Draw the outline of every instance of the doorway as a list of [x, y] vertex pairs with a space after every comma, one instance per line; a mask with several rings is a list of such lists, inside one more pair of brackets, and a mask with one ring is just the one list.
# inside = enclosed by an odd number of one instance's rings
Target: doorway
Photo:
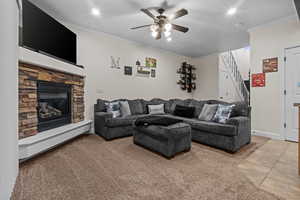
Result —
[[285, 54], [286, 54], [285, 75], [285, 122], [286, 120], [285, 138], [286, 140], [291, 141], [298, 142], [298, 127], [299, 129], [298, 120], [298, 110], [295, 106], [294, 108], [294, 103], [300, 103], [300, 47], [296, 47], [294, 48], [286, 49]]

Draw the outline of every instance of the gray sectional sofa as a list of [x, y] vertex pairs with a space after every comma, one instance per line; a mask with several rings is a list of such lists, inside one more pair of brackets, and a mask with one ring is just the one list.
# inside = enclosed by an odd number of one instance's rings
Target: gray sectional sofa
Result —
[[[183, 100], [177, 99], [165, 100], [156, 98], [149, 101], [141, 99], [132, 100], [120, 99], [114, 101], [128, 101], [132, 115], [127, 117], [112, 118], [112, 114], [106, 112], [105, 107], [106, 100], [99, 99], [95, 105], [94, 108], [95, 131], [97, 135], [101, 136], [107, 140], [128, 136], [132, 136], [135, 130], [133, 124], [136, 119], [141, 117], [148, 116], [147, 105], [153, 105], [164, 104], [166, 113], [164, 116], [180, 119], [191, 126], [192, 136], [193, 141], [225, 150], [232, 153], [238, 151], [243, 146], [251, 142], [251, 108], [246, 104], [242, 102], [230, 103], [231, 104], [235, 104], [230, 119], [224, 124], [214, 122], [200, 121], [198, 117], [202, 109], [205, 104], [230, 104], [225, 102], [215, 100], [201, 101], [190, 99]], [[185, 118], [173, 115], [176, 105], [191, 106], [195, 108], [194, 118]]]

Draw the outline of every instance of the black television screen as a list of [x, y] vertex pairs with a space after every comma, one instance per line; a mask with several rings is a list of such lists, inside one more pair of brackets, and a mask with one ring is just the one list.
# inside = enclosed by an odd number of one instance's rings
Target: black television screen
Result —
[[49, 54], [56, 57], [75, 64], [77, 63], [76, 40], [76, 34], [71, 31], [33, 4], [27, 0], [23, 0], [22, 13], [22, 45], [31, 49]]

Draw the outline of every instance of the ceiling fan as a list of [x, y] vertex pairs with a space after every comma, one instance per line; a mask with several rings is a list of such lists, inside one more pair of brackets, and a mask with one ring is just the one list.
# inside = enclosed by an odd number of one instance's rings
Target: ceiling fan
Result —
[[172, 23], [172, 21], [176, 19], [184, 16], [188, 14], [188, 12], [186, 9], [182, 9], [169, 16], [164, 15], [165, 9], [161, 8], [160, 8], [156, 11], [160, 14], [157, 16], [153, 15], [149, 10], [150, 9], [141, 9], [142, 13], [143, 12], [154, 20], [154, 23], [152, 24], [145, 25], [132, 28], [131, 29], [133, 30], [141, 28], [150, 27], [151, 33], [151, 34], [154, 38], [158, 40], [162, 38], [162, 33], [166, 37], [167, 41], [171, 41], [172, 40], [171, 35], [171, 31], [174, 30], [179, 31], [184, 33], [188, 32], [189, 28], [178, 25]]

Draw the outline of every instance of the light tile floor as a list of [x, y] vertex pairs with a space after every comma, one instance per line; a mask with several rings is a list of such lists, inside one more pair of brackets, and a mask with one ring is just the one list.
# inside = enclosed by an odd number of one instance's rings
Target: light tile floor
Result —
[[300, 200], [300, 176], [298, 176], [298, 163], [297, 159], [298, 153], [298, 144], [289, 142], [273, 140], [269, 140], [267, 143], [252, 154], [245, 160], [239, 165], [239, 169], [258, 187], [288, 200]]

